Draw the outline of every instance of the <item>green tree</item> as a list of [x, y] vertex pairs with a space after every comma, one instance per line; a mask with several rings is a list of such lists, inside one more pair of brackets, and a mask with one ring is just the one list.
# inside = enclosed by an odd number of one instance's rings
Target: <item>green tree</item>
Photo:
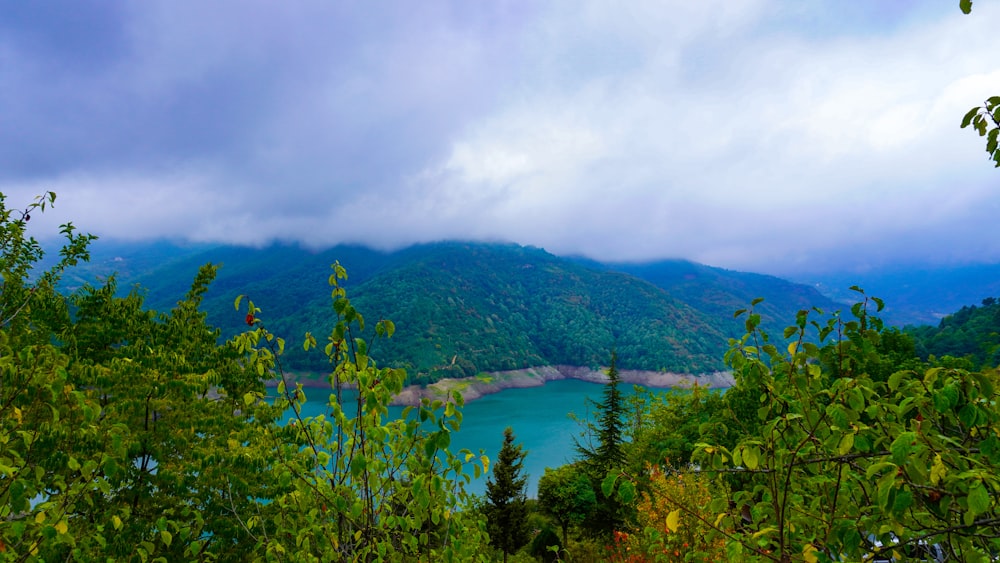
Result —
[[528, 519], [528, 512], [526, 504], [526, 493], [527, 475], [522, 474], [523, 464], [526, 453], [522, 451], [522, 446], [514, 443], [515, 438], [511, 426], [504, 429], [504, 442], [493, 466], [493, 474], [486, 484], [488, 530], [491, 544], [503, 552], [503, 559], [506, 563], [509, 554], [514, 553], [529, 542]]
[[587, 423], [590, 443], [576, 442], [582, 465], [590, 478], [595, 491], [596, 505], [583, 524], [592, 534], [606, 539], [611, 537], [613, 532], [624, 527], [628, 519], [628, 504], [634, 497], [634, 489], [629, 481], [620, 481], [627, 489], [623, 491], [616, 490], [616, 483], [625, 470], [627, 458], [624, 448], [625, 428], [625, 406], [619, 386], [620, 382], [617, 369], [617, 354], [612, 352], [610, 365], [607, 372], [608, 380], [604, 387], [602, 401], [593, 403], [597, 414], [597, 421]]
[[[70, 456], [83, 455], [90, 450], [121, 450], [121, 456], [101, 466], [111, 490], [91, 500], [95, 514], [88, 520], [78, 520], [77, 534], [98, 537], [101, 528], [115, 531], [112, 542], [78, 542], [77, 551], [93, 558], [106, 554], [121, 558], [161, 556], [175, 561], [199, 553], [214, 553], [236, 558], [248, 556], [253, 546], [232, 517], [232, 512], [242, 505], [230, 496], [231, 489], [265, 488], [269, 480], [258, 465], [241, 464], [230, 441], [236, 435], [257, 431], [278, 414], [269, 408], [249, 408], [239, 399], [249, 391], [262, 392], [265, 386], [259, 374], [249, 372], [233, 347], [218, 344], [219, 331], [205, 325], [205, 314], [197, 309], [217, 270], [211, 265], [201, 268], [189, 293], [166, 315], [144, 309], [142, 295], [135, 289], [120, 298], [113, 278], [100, 288], [87, 287], [71, 297], [75, 320], [59, 337], [71, 359], [68, 367], [72, 384], [100, 404], [102, 415], [97, 426], [103, 440], [77, 443], [64, 453]], [[244, 499], [242, 508], [252, 506]]]
[[[750, 310], [747, 335], [733, 342], [727, 358], [737, 380], [763, 389], [758, 412], [760, 431], [741, 440], [734, 448], [702, 442], [697, 453], [703, 468], [725, 472], [734, 470], [756, 477], [747, 486], [713, 502], [716, 531], [727, 541], [729, 558], [773, 561], [866, 560], [883, 553], [899, 559], [915, 558], [927, 545], [942, 549], [950, 561], [988, 561], [1000, 548], [996, 532], [1000, 519], [995, 492], [1000, 489], [1000, 410], [997, 399], [997, 374], [936, 367], [894, 372], [885, 382], [874, 378], [867, 370], [878, 365], [879, 341], [884, 328], [874, 313], [882, 309], [882, 301], [862, 295], [863, 300], [852, 307], [850, 317], [833, 316], [821, 324], [803, 310], [784, 334], [792, 340], [785, 350], [779, 350], [764, 333]], [[831, 357], [836, 363], [836, 372], [825, 367]]]
[[39, 274], [35, 269], [44, 255], [41, 245], [26, 232], [32, 213], [40, 213], [55, 203], [55, 193], [45, 193], [23, 209], [8, 208], [5, 195], [0, 192], [0, 269], [3, 279], [0, 288], [0, 460], [0, 560], [27, 560], [37, 558], [47, 551], [72, 548], [77, 534], [71, 527], [73, 515], [86, 509], [86, 499], [110, 486], [96, 471], [117, 452], [90, 451], [86, 456], [71, 458], [61, 454], [74, 444], [98, 439], [97, 425], [101, 407], [70, 383], [67, 371], [69, 357], [57, 346], [52, 334], [70, 321], [65, 299], [55, 289], [64, 270], [89, 256], [87, 248], [93, 236], [76, 234], [71, 224], [61, 226], [65, 240], [57, 265]]
[[541, 511], [554, 519], [561, 529], [563, 546], [568, 545], [568, 533], [570, 526], [582, 524], [587, 516], [594, 510], [597, 501], [594, 490], [587, 475], [579, 464], [575, 463], [562, 466], [554, 469], [547, 467], [538, 484], [538, 501]]
[[[55, 289], [63, 270], [86, 258], [90, 235], [77, 235], [70, 224], [61, 228], [66, 239], [55, 267], [37, 272], [43, 249], [25, 230], [31, 215], [54, 203], [55, 194], [46, 194], [23, 210], [9, 209], [0, 193], [0, 271], [0, 487], [0, 561], [98, 560], [183, 561], [482, 560], [485, 556], [485, 521], [466, 508], [467, 465], [478, 475], [489, 459], [465, 451], [463, 459], [449, 453], [450, 435], [461, 426], [461, 395], [423, 404], [401, 419], [387, 419], [387, 404], [403, 385], [406, 372], [377, 367], [363, 338], [364, 320], [338, 284], [347, 274], [335, 264], [331, 328], [325, 354], [332, 368], [329, 410], [324, 416], [305, 418], [300, 411], [306, 397], [301, 387], [288, 385], [281, 364], [284, 341], [266, 330], [251, 302], [245, 320], [251, 330], [219, 345], [219, 332], [208, 326], [199, 307], [217, 268], [203, 266], [186, 296], [168, 314], [147, 310], [138, 289], [120, 297], [114, 278], [66, 297]], [[394, 324], [382, 320], [374, 325], [377, 338], [392, 336]], [[275, 399], [269, 401], [264, 380], [280, 379]], [[356, 398], [349, 398], [344, 386], [357, 387]], [[315, 348], [316, 340], [307, 334], [305, 349]]]
[[235, 433], [266, 420], [266, 413], [232, 401], [231, 393], [264, 388], [261, 379], [240, 366], [235, 350], [217, 344], [218, 332], [207, 326], [197, 306], [216, 270], [208, 266], [200, 272], [187, 296], [167, 315], [145, 310], [138, 290], [119, 298], [113, 277], [99, 287], [87, 286], [68, 298], [55, 290], [62, 271], [86, 258], [90, 235], [77, 235], [70, 224], [61, 228], [66, 239], [55, 268], [41, 272], [34, 271], [43, 255], [40, 245], [24, 231], [32, 212], [40, 212], [56, 198], [47, 193], [23, 212], [0, 207], [4, 278], [2, 296], [5, 323], [0, 330], [0, 440], [5, 444], [0, 459], [0, 559], [10, 555], [43, 560], [144, 559], [160, 557], [175, 560], [222, 557], [245, 558], [250, 547], [230, 516], [235, 506], [227, 493], [235, 486], [268, 482], [254, 467], [234, 463], [225, 446]]
[[[449, 451], [452, 433], [460, 430], [462, 397], [457, 391], [446, 402], [425, 400], [417, 409], [405, 409], [403, 418], [389, 418], [388, 405], [402, 389], [407, 377], [405, 370], [381, 367], [369, 355], [365, 319], [351, 302], [341, 284], [348, 274], [338, 262], [328, 280], [332, 288], [331, 327], [323, 350], [332, 365], [327, 413], [309, 418], [301, 413], [307, 397], [301, 383], [291, 384], [281, 364], [285, 341], [268, 331], [258, 308], [247, 299], [246, 320], [253, 328], [232, 340], [247, 366], [278, 381], [273, 408], [291, 411], [286, 423], [270, 425], [241, 442], [240, 454], [245, 463], [266, 466], [278, 485], [265, 494], [249, 491], [236, 500], [244, 501], [254, 494], [255, 505], [246, 511], [234, 511], [234, 517], [256, 546], [256, 552], [270, 559], [296, 561], [477, 561], [486, 559], [486, 525], [471, 508], [465, 487], [473, 478], [465, 470], [470, 464], [476, 477], [487, 468], [488, 459], [463, 450], [458, 457]], [[374, 324], [374, 339], [391, 338], [396, 328], [390, 320], [380, 320]], [[268, 404], [265, 393], [249, 392], [242, 398], [246, 406]], [[308, 333], [303, 346], [307, 351], [317, 347], [317, 339]], [[344, 387], [353, 387], [358, 392], [351, 398]], [[242, 295], [235, 304], [238, 309], [244, 301]]]
[[630, 436], [624, 447], [628, 457], [628, 467], [631, 474], [641, 474], [648, 465], [657, 466], [667, 463], [678, 468], [687, 466], [695, 449], [694, 444], [706, 440], [725, 443], [729, 427], [726, 423], [729, 414], [724, 394], [696, 384], [689, 389], [672, 389], [664, 392], [640, 391], [630, 398], [629, 418]]
[[621, 468], [627, 459], [623, 448], [625, 429], [625, 406], [619, 386], [620, 380], [617, 369], [617, 354], [612, 351], [610, 367], [607, 371], [608, 380], [603, 389], [601, 402], [592, 402], [597, 414], [597, 422], [587, 424], [587, 431], [592, 439], [584, 443], [578, 442], [576, 448], [584, 464], [592, 473], [604, 475], [613, 470]]

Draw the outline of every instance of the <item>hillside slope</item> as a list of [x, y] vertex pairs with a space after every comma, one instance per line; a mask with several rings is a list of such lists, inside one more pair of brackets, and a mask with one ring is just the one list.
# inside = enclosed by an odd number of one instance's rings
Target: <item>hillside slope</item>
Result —
[[949, 356], [959, 358], [967, 358], [972, 364], [972, 369], [991, 369], [1000, 365], [1000, 303], [996, 298], [990, 297], [983, 300], [980, 306], [965, 306], [954, 313], [946, 316], [935, 326], [911, 326], [906, 328], [905, 332], [913, 337], [917, 354], [926, 361], [931, 355], [938, 357]]
[[727, 335], [734, 337], [742, 336], [744, 329], [744, 321], [733, 317], [733, 311], [747, 307], [752, 300], [762, 296], [765, 300], [755, 307], [755, 312], [761, 314], [763, 327], [775, 336], [788, 325], [793, 323], [797, 311], [816, 307], [825, 312], [832, 312], [846, 307], [842, 304], [834, 301], [813, 288], [768, 275], [732, 271], [683, 260], [667, 260], [641, 264], [609, 264], [608, 267], [644, 279], [665, 290], [675, 298], [712, 317], [718, 319]]
[[977, 305], [985, 298], [1000, 295], [1000, 264], [970, 264], [957, 266], [901, 266], [877, 268], [861, 273], [843, 273], [803, 274], [795, 277], [796, 281], [815, 287], [825, 295], [837, 301], [845, 301], [852, 297], [846, 289], [852, 285], [857, 285], [865, 289], [868, 294], [883, 298], [887, 306], [882, 317], [888, 322], [897, 326], [912, 325], [936, 325], [946, 316], [966, 306]]
[[547, 365], [599, 366], [605, 364], [612, 348], [618, 351], [621, 369], [703, 373], [721, 369], [728, 338], [742, 335], [741, 321], [734, 320], [731, 313], [759, 295], [766, 298], [759, 311], [773, 322], [775, 335], [803, 308], [832, 305], [812, 289], [772, 277], [738, 273], [680, 261], [635, 266], [589, 263], [554, 256], [540, 249], [515, 245], [452, 242], [420, 245], [388, 254], [357, 246], [341, 246], [316, 253], [296, 246], [276, 245], [260, 249], [236, 247], [182, 248], [174, 255], [160, 248], [159, 264], [120, 248], [117, 255], [91, 266], [91, 273], [119, 268], [122, 289], [136, 283], [145, 289], [148, 307], [165, 311], [185, 292], [200, 264], [221, 264], [217, 279], [203, 301], [210, 321], [228, 334], [244, 329], [243, 316], [232, 308], [235, 295], [246, 294], [263, 310], [261, 317], [271, 330], [287, 339], [285, 366], [293, 371], [323, 373], [327, 364], [320, 354], [301, 351], [302, 335], [309, 330], [322, 341], [330, 327], [329, 264], [338, 259], [347, 269], [349, 294], [370, 322], [385, 317], [397, 323], [396, 337], [378, 343], [371, 354], [384, 363], [407, 368], [415, 382], [426, 383], [440, 378]]

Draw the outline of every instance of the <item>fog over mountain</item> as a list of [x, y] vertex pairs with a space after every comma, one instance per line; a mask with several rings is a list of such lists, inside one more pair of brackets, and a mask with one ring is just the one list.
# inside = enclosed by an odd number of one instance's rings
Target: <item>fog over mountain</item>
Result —
[[985, 157], [981, 139], [958, 126], [964, 112], [996, 92], [1000, 79], [999, 4], [978, 1], [973, 15], [963, 16], [954, 1], [923, 0], [783, 2], [779, 0], [615, 3], [592, 1], [473, 3], [456, 0], [386, 3], [376, 10], [365, 4], [308, 0], [294, 3], [171, 0], [87, 2], [11, 3], [0, 15], [0, 188], [15, 208], [46, 189], [59, 193], [56, 211], [38, 218], [40, 236], [66, 220], [108, 239], [147, 240], [165, 237], [192, 241], [262, 245], [276, 240], [322, 247], [354, 242], [386, 249], [444, 239], [508, 241], [614, 262], [683, 258], [715, 266], [771, 273], [859, 271], [904, 262], [958, 264], [1000, 262], [1000, 178]]

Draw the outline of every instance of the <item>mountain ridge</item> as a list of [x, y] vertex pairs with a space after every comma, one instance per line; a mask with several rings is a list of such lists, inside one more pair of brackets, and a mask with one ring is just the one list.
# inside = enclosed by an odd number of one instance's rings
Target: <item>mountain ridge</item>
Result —
[[797, 310], [818, 307], [829, 312], [846, 307], [809, 286], [768, 275], [733, 271], [676, 259], [642, 263], [604, 263], [577, 257], [558, 257], [540, 248], [507, 243], [452, 241], [414, 245], [391, 253], [351, 244], [316, 251], [289, 244], [274, 244], [260, 248], [224, 246], [185, 246], [172, 254], [167, 246], [156, 246], [153, 260], [140, 244], [102, 247], [100, 240], [94, 245], [93, 262], [71, 279], [74, 284], [118, 272], [120, 289], [142, 285], [150, 309], [167, 310], [187, 289], [198, 267], [205, 263], [221, 264], [216, 281], [204, 298], [210, 322], [229, 335], [246, 327], [232, 305], [235, 295], [245, 294], [263, 309], [261, 316], [271, 331], [287, 339], [286, 367], [299, 372], [324, 373], [324, 358], [309, 359], [301, 350], [301, 337], [307, 330], [322, 340], [331, 323], [328, 278], [335, 259], [348, 269], [348, 294], [367, 319], [390, 318], [398, 325], [395, 338], [374, 343], [372, 354], [384, 364], [407, 368], [414, 382], [425, 384], [441, 379], [552, 365], [601, 366], [614, 347], [620, 356], [621, 368], [689, 374], [718, 372], [728, 339], [743, 335], [743, 320], [733, 318], [733, 310], [746, 307], [756, 296], [766, 299], [754, 309], [774, 335], [792, 321]]

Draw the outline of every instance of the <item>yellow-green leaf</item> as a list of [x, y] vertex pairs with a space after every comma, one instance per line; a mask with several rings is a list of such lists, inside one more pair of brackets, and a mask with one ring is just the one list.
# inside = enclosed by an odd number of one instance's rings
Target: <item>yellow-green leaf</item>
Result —
[[811, 544], [807, 544], [803, 547], [802, 556], [806, 563], [818, 563], [818, 557], [817, 555], [818, 551], [815, 546]]
[[64, 520], [60, 520], [55, 526], [56, 531], [60, 534], [64, 534], [68, 532], [68, 523]]
[[936, 486], [947, 473], [947, 469], [943, 462], [940, 454], [935, 454], [929, 477], [932, 485]]
[[743, 462], [747, 469], [752, 470], [756, 470], [759, 465], [759, 451], [756, 446], [748, 446], [743, 453]]
[[680, 509], [670, 511], [666, 519], [666, 526], [670, 532], [676, 532], [679, 528]]
[[853, 448], [855, 437], [853, 433], [846, 433], [841, 439], [838, 447], [838, 451], [839, 455], [845, 455], [849, 453]]

